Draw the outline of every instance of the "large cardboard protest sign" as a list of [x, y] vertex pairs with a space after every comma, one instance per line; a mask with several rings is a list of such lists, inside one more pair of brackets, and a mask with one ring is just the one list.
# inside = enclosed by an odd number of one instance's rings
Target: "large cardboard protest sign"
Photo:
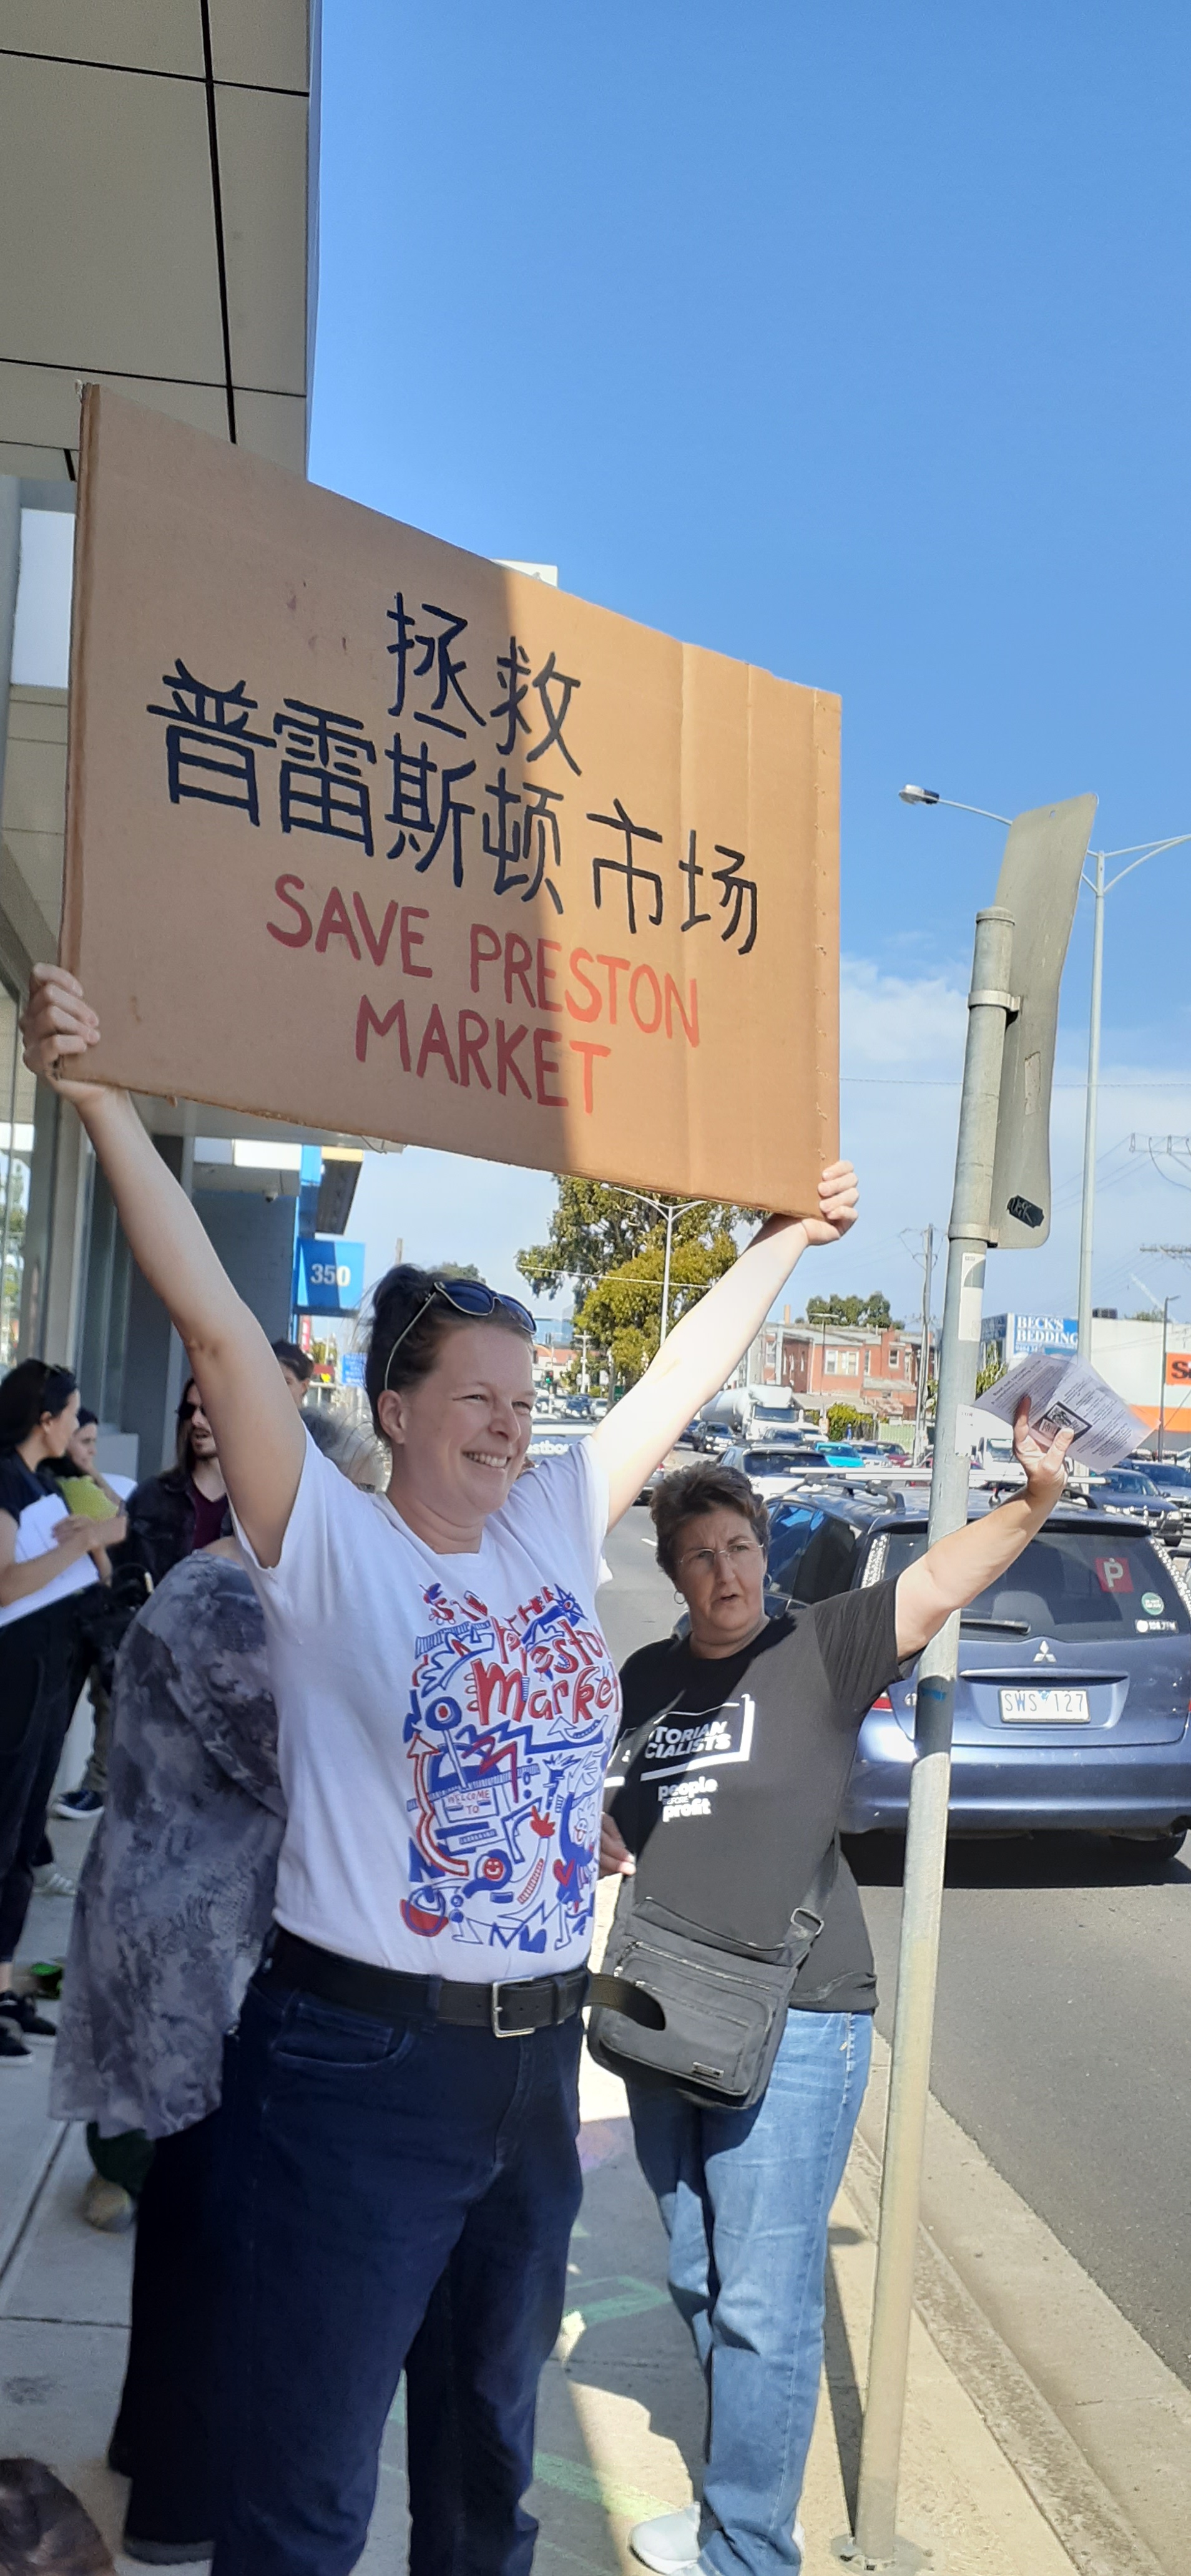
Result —
[[837, 1151], [838, 700], [667, 637], [395, 523], [198, 432], [122, 401], [105, 388], [85, 394], [72, 657], [64, 962], [81, 977], [103, 1023], [97, 1074], [140, 1091], [629, 1184], [802, 1211], [815, 1205], [817, 1172]]

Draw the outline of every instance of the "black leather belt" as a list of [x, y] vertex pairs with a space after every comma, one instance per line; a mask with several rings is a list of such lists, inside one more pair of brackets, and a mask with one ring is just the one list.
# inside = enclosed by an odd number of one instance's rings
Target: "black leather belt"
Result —
[[499, 2039], [526, 2037], [569, 2020], [589, 2002], [606, 2005], [649, 2027], [662, 2027], [663, 2014], [651, 1995], [619, 1978], [593, 1973], [584, 1967], [561, 1976], [487, 1984], [462, 1982], [389, 1970], [325, 1950], [274, 1924], [258, 1974], [342, 2008], [394, 2023], [418, 2018], [488, 2031]]
[[580, 2011], [588, 1997], [590, 1979], [586, 1967], [555, 1977], [481, 1984], [397, 1972], [327, 1951], [276, 1925], [259, 1972], [262, 1977], [315, 1996], [327, 2003], [393, 2023], [423, 2018], [445, 2024], [485, 2029], [498, 2038], [520, 2038], [567, 2021]]

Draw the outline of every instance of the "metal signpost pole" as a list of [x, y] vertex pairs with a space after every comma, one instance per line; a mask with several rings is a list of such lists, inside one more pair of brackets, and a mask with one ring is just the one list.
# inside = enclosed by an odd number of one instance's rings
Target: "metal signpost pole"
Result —
[[1166, 1392], [1170, 1295], [1163, 1301], [1163, 1318], [1160, 1399], [1157, 1454], [1160, 1461], [1164, 1458], [1165, 1436]]
[[[939, 1367], [929, 1544], [965, 1525], [968, 1511], [969, 1443], [958, 1439], [958, 1411], [974, 1401], [981, 1337], [985, 1264], [989, 1243], [1016, 1248], [1045, 1242], [1050, 1222], [1049, 1116], [1060, 979], [1097, 800], [1084, 796], [1015, 817], [1005, 846], [995, 906], [977, 915]], [[909, 1801], [897, 1998], [886, 2131], [873, 2326], [857, 2508], [855, 2553], [870, 2567], [897, 2565], [896, 2516], [946, 1850], [953, 1709], [960, 1626], [957, 1613], [921, 1656]]]
[[1105, 854], [1095, 853], [1093, 957], [1091, 986], [1078, 1287], [1078, 1350], [1081, 1361], [1091, 1364], [1092, 1280], [1096, 1147], [1101, 1031], [1105, 889]]
[[[879, 2253], [856, 2525], [858, 2550], [870, 2565], [894, 2564], [897, 2500], [946, 1844], [953, 1704], [959, 1633], [958, 1616], [952, 1618], [922, 1656], [917, 1696], [916, 1757], [910, 1789], [892, 2079], [885, 2145]], [[1017, 999], [1008, 989], [1014, 926], [1010, 913], [995, 907], [977, 915], [939, 1367], [929, 1545], [967, 1523], [969, 1446], [957, 1440], [957, 1410], [975, 1400], [1005, 1028]]]

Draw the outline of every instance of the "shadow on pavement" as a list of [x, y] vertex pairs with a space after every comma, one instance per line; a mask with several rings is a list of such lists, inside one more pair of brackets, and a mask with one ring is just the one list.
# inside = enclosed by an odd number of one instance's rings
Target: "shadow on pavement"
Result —
[[[951, 1837], [948, 1843], [946, 1885], [973, 1888], [1057, 1888], [1090, 1886], [1191, 1885], [1191, 1867], [1183, 1856], [1171, 1861], [1158, 1860], [1146, 1846], [1104, 1836], [1039, 1832], [1032, 1834]], [[876, 1833], [844, 1838], [842, 1849], [860, 1886], [901, 1886], [904, 1873], [905, 1837]]]
[[835, 2223], [829, 2230], [829, 2254], [825, 2277], [824, 2369], [840, 2471], [847, 2503], [849, 2527], [854, 2529], [863, 2420], [863, 2399], [837, 2275], [836, 2250], [862, 2242], [857, 2230]]

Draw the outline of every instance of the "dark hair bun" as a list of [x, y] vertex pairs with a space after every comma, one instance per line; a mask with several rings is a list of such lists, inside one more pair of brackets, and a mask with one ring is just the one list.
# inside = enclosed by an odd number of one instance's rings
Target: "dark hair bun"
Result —
[[526, 1338], [522, 1326], [507, 1309], [495, 1304], [490, 1317], [471, 1315], [453, 1309], [448, 1296], [435, 1295], [441, 1283], [433, 1273], [404, 1262], [388, 1271], [371, 1295], [372, 1319], [365, 1373], [365, 1382], [377, 1434], [384, 1437], [377, 1410], [381, 1393], [406, 1389], [428, 1376], [435, 1365], [445, 1335], [455, 1329], [486, 1320]]
[[114, 2576], [113, 2562], [100, 2533], [78, 2499], [44, 2463], [28, 2457], [0, 2458], [0, 2568], [6, 2576]]
[[434, 1299], [435, 1281], [433, 1275], [413, 1264], [401, 1263], [389, 1270], [374, 1289], [371, 1300], [371, 1325], [364, 1379], [376, 1430], [381, 1431], [377, 1410], [379, 1397], [386, 1385], [394, 1391], [415, 1384], [432, 1369], [441, 1336], [441, 1305]]

